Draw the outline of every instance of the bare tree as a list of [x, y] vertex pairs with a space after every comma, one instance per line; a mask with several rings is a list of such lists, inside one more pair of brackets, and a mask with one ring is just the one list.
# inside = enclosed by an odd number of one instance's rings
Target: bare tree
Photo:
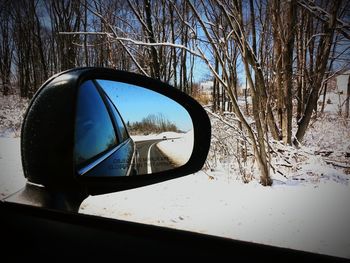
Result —
[[12, 10], [13, 28], [12, 35], [14, 42], [15, 54], [14, 59], [14, 63], [17, 69], [18, 83], [20, 90], [21, 97], [31, 97], [39, 86], [48, 78], [48, 70], [45, 47], [43, 44], [43, 39], [46, 35], [39, 18], [39, 13], [41, 6], [34, 0], [28, 1], [16, 1], [12, 3]]
[[12, 40], [12, 32], [13, 23], [12, 25], [13, 20], [11, 18], [11, 5], [5, 2], [3, 6], [0, 9], [0, 70], [1, 78], [0, 76], [2, 87], [2, 92], [4, 96], [8, 95], [10, 90], [11, 72], [12, 63], [14, 47], [14, 44]]
[[[200, 97], [194, 83], [194, 68], [198, 60], [205, 64], [213, 81], [212, 114], [222, 119], [226, 115], [234, 116], [233, 121], [238, 123], [238, 134], [247, 134], [248, 141], [237, 140], [237, 151], [234, 156], [246, 156], [251, 151], [260, 171], [260, 180], [263, 185], [271, 185], [270, 170], [271, 164], [268, 155], [271, 149], [270, 140], [282, 140], [286, 144], [291, 144], [293, 139], [292, 128], [293, 104], [295, 104], [298, 127], [294, 143], [302, 141], [312, 116], [317, 110], [317, 101], [321, 93], [327, 93], [327, 81], [348, 65], [340, 60], [347, 55], [350, 49], [340, 43], [349, 39], [350, 26], [345, 18], [348, 14], [349, 4], [343, 1], [305, 0], [282, 1], [270, 0], [231, 1], [225, 0], [130, 0], [126, 1], [100, 0], [62, 0], [46, 2], [39, 0], [17, 0], [0, 10], [0, 32], [2, 37], [0, 43], [0, 67], [3, 93], [7, 94], [12, 70], [18, 82], [22, 96], [30, 97], [45, 79], [54, 72], [78, 66], [101, 66], [133, 71], [171, 83], [184, 92]], [[240, 79], [242, 71], [246, 80], [246, 106], [238, 104]], [[12, 15], [7, 19], [6, 11]], [[248, 96], [253, 100], [248, 104]]]
[[311, 119], [312, 113], [314, 109], [317, 104], [317, 100], [319, 96], [319, 92], [322, 86], [322, 82], [323, 82], [332, 45], [334, 39], [334, 35], [337, 25], [337, 16], [342, 3], [342, 1], [335, 1], [330, 3], [329, 4], [329, 12], [331, 17], [328, 21], [324, 22], [322, 26], [322, 31], [315, 35], [311, 36], [311, 38], [318, 38], [316, 45], [318, 45], [313, 48], [312, 52], [316, 51], [315, 56], [314, 66], [311, 72], [308, 73], [308, 84], [310, 88], [310, 92], [307, 98], [304, 111], [298, 123], [298, 129], [296, 133], [294, 143], [297, 144], [302, 141], [306, 132], [308, 126]]
[[60, 70], [64, 70], [72, 68], [76, 65], [77, 50], [73, 43], [77, 42], [79, 36], [66, 36], [64, 37], [58, 34], [58, 32], [63, 31], [79, 31], [81, 22], [81, 11], [80, 9], [81, 5], [80, 0], [74, 1], [58, 0], [52, 0], [50, 7], [51, 20], [54, 34], [55, 34], [55, 40], [57, 47], [56, 51], [58, 55], [58, 59], [60, 66]]
[[292, 115], [293, 107], [292, 100], [293, 78], [293, 66], [292, 68], [293, 61], [294, 41], [296, 21], [296, 1], [291, 1], [287, 2], [274, 0], [272, 6], [273, 26], [274, 43], [275, 81], [276, 89], [278, 93], [277, 97], [278, 103], [278, 118], [282, 133], [282, 138], [285, 144], [292, 144]]

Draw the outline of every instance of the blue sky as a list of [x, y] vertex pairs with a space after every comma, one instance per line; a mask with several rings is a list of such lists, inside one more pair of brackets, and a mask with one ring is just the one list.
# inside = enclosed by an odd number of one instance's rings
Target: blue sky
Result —
[[125, 122], [131, 122], [139, 121], [151, 114], [156, 114], [160, 113], [164, 116], [171, 122], [177, 125], [180, 130], [187, 131], [193, 129], [191, 118], [186, 110], [181, 105], [165, 96], [150, 90], [137, 86], [125, 83], [105, 80], [96, 80], [105, 91], [116, 106], [117, 107]]

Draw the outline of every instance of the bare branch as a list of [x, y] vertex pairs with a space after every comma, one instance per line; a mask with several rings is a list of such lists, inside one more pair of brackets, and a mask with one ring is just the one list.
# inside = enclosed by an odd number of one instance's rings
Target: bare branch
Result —
[[88, 32], [78, 31], [76, 32], [60, 32], [57, 34], [64, 35], [103, 35], [112, 36], [112, 34], [107, 32]]
[[[327, 22], [331, 20], [331, 14], [330, 14], [325, 10], [318, 6], [314, 3], [308, 0], [297, 0], [298, 4], [310, 12], [315, 15], [315, 17], [319, 19], [323, 22]], [[350, 24], [345, 22], [338, 18], [336, 18], [336, 24], [337, 22], [336, 30], [343, 34], [343, 36], [347, 38], [348, 39], [350, 39]]]
[[172, 42], [150, 43], [141, 41], [137, 41], [129, 38], [117, 37], [112, 37], [116, 40], [118, 40], [130, 42], [136, 45], [149, 46], [165, 46], [178, 48], [183, 49], [187, 51], [193, 55], [198, 57], [202, 57], [201, 54], [200, 54], [189, 48], [183, 45], [171, 43]]

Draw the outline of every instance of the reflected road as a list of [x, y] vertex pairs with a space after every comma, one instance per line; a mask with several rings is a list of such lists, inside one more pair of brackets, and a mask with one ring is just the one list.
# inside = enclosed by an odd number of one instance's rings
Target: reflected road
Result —
[[176, 166], [172, 164], [168, 157], [161, 152], [156, 145], [159, 142], [164, 141], [160, 139], [156, 139], [154, 140], [140, 141], [136, 142], [136, 148], [139, 154], [139, 158], [138, 163], [139, 165], [138, 174], [147, 174], [159, 172], [174, 169]]

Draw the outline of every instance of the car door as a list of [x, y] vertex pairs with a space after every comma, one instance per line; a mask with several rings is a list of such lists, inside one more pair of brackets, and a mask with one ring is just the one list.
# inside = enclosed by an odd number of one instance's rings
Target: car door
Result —
[[[100, 91], [93, 81], [89, 80], [82, 84], [78, 91], [77, 112], [75, 123], [75, 143], [74, 150], [75, 158], [78, 174], [82, 176], [124, 176], [129, 175], [133, 172], [134, 145], [117, 110], [104, 93]], [[102, 132], [105, 136], [100, 136]]]

